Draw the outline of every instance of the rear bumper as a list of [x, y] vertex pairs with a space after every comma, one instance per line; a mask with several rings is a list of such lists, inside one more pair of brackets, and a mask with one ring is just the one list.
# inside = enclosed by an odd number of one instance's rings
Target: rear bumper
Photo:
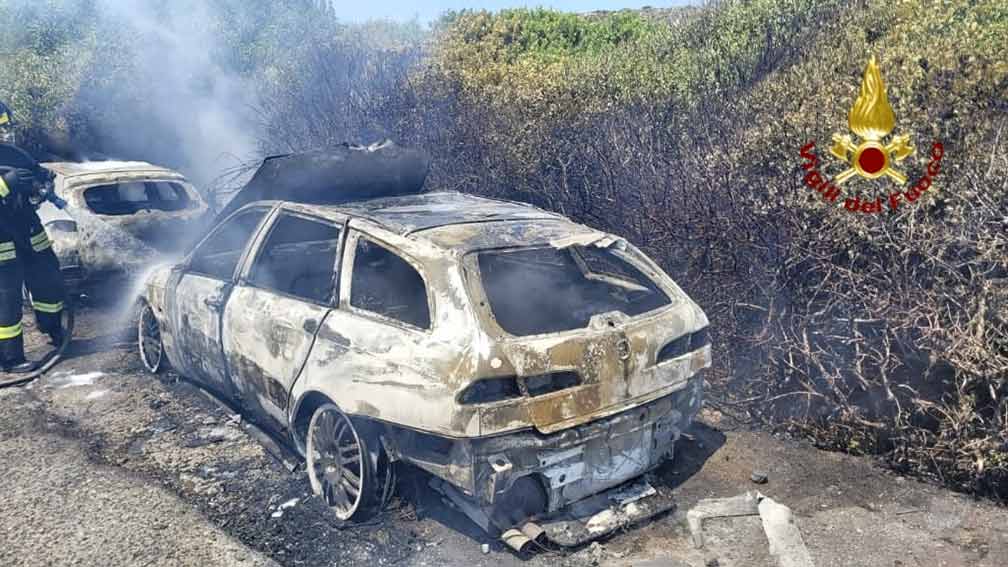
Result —
[[604, 418], [549, 434], [528, 430], [486, 438], [451, 440], [429, 436], [419, 437], [391, 435], [387, 446], [397, 455], [444, 479], [480, 508], [490, 524], [500, 529], [506, 529], [529, 517], [548, 517], [568, 506], [631, 480], [654, 468], [673, 454], [674, 445], [700, 409], [703, 391], [703, 373], [696, 373], [679, 389], [665, 396]]
[[672, 455], [674, 443], [696, 415], [702, 400], [702, 376], [693, 376], [682, 389], [666, 396], [615, 415], [548, 435], [543, 435], [530, 431], [496, 437], [475, 442], [473, 449], [474, 496], [480, 503], [496, 507], [511, 504], [518, 479], [531, 476], [539, 481], [546, 493], [548, 504], [547, 512], [554, 512], [582, 499], [623, 483], [644, 473]]
[[141, 273], [154, 263], [155, 257], [142, 251], [126, 247], [112, 248], [91, 243], [86, 247], [75, 235], [71, 236], [53, 231], [53, 248], [68, 287], [75, 289], [97, 282], [104, 282], [110, 278], [127, 277]]

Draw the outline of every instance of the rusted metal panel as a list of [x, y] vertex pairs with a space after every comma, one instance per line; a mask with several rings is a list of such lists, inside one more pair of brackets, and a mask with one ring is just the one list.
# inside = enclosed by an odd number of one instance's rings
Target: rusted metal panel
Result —
[[[352, 254], [344, 258], [341, 279], [340, 308], [331, 312], [320, 328], [313, 351], [294, 390], [295, 399], [307, 391], [318, 391], [328, 396], [345, 411], [425, 431], [452, 436], [479, 435], [476, 409], [458, 407], [454, 398], [463, 383], [475, 374], [482, 338], [470, 310], [465, 307], [466, 300], [458, 267], [452, 256], [429, 246], [370, 226], [363, 225], [376, 239], [398, 250], [415, 264], [427, 284], [431, 300], [432, 327], [428, 330], [416, 329], [401, 323], [353, 308], [350, 304]], [[352, 235], [345, 248], [352, 251], [356, 241]], [[351, 223], [351, 227], [360, 228], [362, 223]]]
[[223, 318], [223, 346], [231, 377], [237, 393], [246, 406], [273, 419], [278, 428], [286, 427], [286, 414], [289, 404], [288, 393], [301, 370], [311, 350], [317, 330], [329, 311], [328, 307], [288, 297], [266, 290], [240, 284], [231, 293]]
[[174, 345], [179, 352], [176, 358], [180, 363], [180, 370], [225, 395], [234, 394], [227, 373], [221, 341], [220, 317], [216, 310], [208, 308], [206, 299], [225, 301], [231, 284], [195, 274], [184, 274], [171, 292], [168, 313], [174, 333]]
[[[694, 378], [679, 390], [647, 403], [636, 404], [615, 415], [562, 429], [546, 436], [527, 433], [504, 435], [478, 442], [475, 447], [477, 484], [485, 488], [479, 494], [484, 501], [491, 503], [516, 479], [531, 474], [539, 474], [549, 480], [550, 510], [556, 510], [569, 503], [623, 482], [650, 469], [671, 453], [674, 443], [699, 409], [700, 378]], [[509, 466], [502, 468], [494, 463], [505, 460]]]
[[[306, 369], [306, 377], [316, 374], [360, 374], [386, 377], [381, 380], [363, 380], [369, 386], [327, 387], [322, 379], [315, 386], [299, 385], [301, 391], [316, 389], [350, 406], [361, 406], [359, 400], [380, 394], [373, 386], [396, 401], [380, 412], [363, 405], [360, 413], [419, 429], [456, 436], [497, 434], [533, 426], [547, 433], [620, 411], [635, 403], [642, 403], [684, 386], [686, 378], [709, 364], [709, 352], [655, 366], [654, 357], [665, 341], [707, 324], [697, 307], [679, 295], [671, 306], [653, 315], [628, 321], [620, 317], [600, 318], [592, 328], [542, 337], [491, 337], [483, 330], [491, 316], [472, 307], [483, 298], [473, 297], [458, 267], [457, 255], [422, 241], [399, 237], [367, 222], [357, 221], [352, 223], [416, 259], [431, 292], [435, 319], [432, 332], [421, 332], [356, 312], [345, 303], [350, 289], [344, 284], [342, 309], [332, 314]], [[474, 379], [507, 375], [532, 376], [560, 369], [577, 369], [584, 381], [583, 386], [531, 399], [489, 405], [477, 411], [457, 404], [454, 397]], [[622, 360], [619, 352], [621, 340], [629, 343], [630, 359]], [[351, 276], [349, 258], [341, 279], [345, 284]]]
[[161, 325], [162, 342], [169, 361], [172, 367], [180, 370], [184, 368], [181, 352], [176, 340], [176, 333], [174, 329], [177, 322], [172, 320], [167, 309], [167, 290], [174, 290], [178, 282], [179, 272], [173, 271], [170, 264], [160, 264], [150, 271], [141, 294], [142, 299], [152, 307]]

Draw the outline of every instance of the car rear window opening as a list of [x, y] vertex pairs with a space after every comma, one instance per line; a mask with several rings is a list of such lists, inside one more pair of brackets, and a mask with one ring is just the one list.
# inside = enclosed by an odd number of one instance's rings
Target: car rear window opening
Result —
[[175, 211], [187, 209], [190, 204], [189, 195], [181, 184], [172, 182], [158, 181], [127, 181], [118, 183], [95, 186], [84, 190], [84, 198], [89, 208], [96, 214], [111, 215], [128, 215], [143, 210]]
[[587, 327], [592, 317], [617, 310], [629, 316], [636, 316], [670, 304], [670, 298], [636, 267], [609, 249], [594, 247], [571, 246], [566, 248], [532, 248], [478, 253], [478, 260], [484, 289], [494, 316], [501, 328], [512, 335], [521, 336], [558, 332]]

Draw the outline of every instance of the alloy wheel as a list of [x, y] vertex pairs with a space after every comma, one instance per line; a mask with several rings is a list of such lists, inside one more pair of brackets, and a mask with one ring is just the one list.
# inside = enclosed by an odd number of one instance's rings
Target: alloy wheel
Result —
[[141, 359], [146, 369], [155, 374], [161, 371], [164, 358], [164, 351], [159, 323], [151, 306], [146, 303], [142, 308], [138, 323], [138, 343]]
[[372, 487], [372, 482], [367, 450], [363, 441], [350, 419], [334, 405], [326, 404], [319, 408], [314, 415], [309, 426], [307, 449], [308, 472], [313, 491], [325, 500], [340, 520], [348, 521], [361, 513], [366, 507]]

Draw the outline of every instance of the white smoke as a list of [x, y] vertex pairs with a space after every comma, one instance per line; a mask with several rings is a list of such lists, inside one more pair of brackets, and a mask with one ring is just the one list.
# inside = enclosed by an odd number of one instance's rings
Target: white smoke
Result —
[[[119, 26], [127, 40], [127, 65], [135, 75], [128, 78], [135, 92], [143, 92], [145, 100], [137, 101], [136, 109], [125, 113], [121, 121], [112, 116], [97, 125], [105, 142], [117, 150], [131, 152], [130, 157], [152, 161], [159, 159], [183, 170], [202, 189], [227, 169], [256, 158], [260, 127], [256, 119], [256, 90], [250, 79], [242, 76], [224, 58], [228, 51], [223, 41], [226, 22], [221, 12], [213, 9], [214, 4], [205, 0], [173, 0], [169, 2], [126, 0], [99, 0], [100, 17], [113, 27]], [[93, 100], [107, 94], [99, 90], [90, 94]]]

